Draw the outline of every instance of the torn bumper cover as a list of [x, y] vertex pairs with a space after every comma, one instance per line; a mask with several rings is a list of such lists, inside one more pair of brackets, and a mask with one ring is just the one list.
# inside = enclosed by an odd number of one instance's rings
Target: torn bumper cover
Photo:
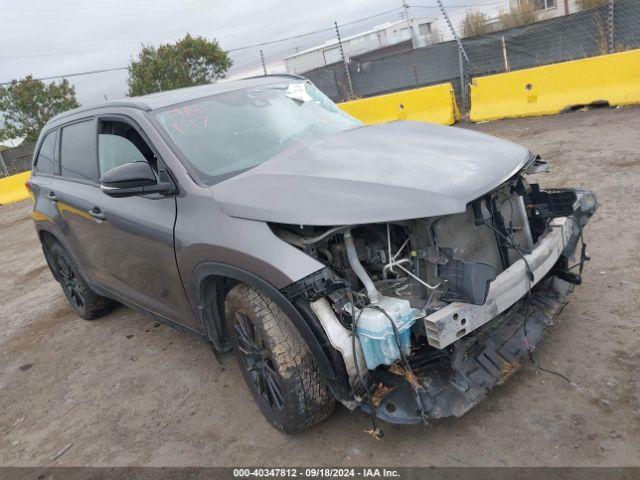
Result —
[[[542, 337], [545, 327], [553, 323], [553, 317], [559, 313], [566, 303], [566, 297], [572, 286], [566, 282], [553, 277], [539, 284], [533, 290], [527, 319], [527, 306], [522, 302], [478, 330], [455, 343], [447, 353], [423, 366], [411, 365], [424, 387], [419, 394], [427, 418], [460, 417], [481, 401], [495, 385], [500, 384], [519, 368], [520, 363], [528, 354], [527, 344], [525, 340], [524, 325], [526, 319], [527, 338], [529, 347], [533, 350]], [[391, 389], [375, 411], [377, 417], [388, 422], [398, 424], [416, 424], [422, 422], [421, 414], [417, 406], [414, 393], [403, 377], [386, 372], [376, 372], [377, 380]], [[363, 410], [368, 410], [367, 405], [362, 405]]]
[[[492, 283], [486, 302], [482, 306], [455, 302], [424, 318], [429, 344], [437, 349], [424, 357], [413, 355], [410, 364], [422, 386], [418, 393], [426, 418], [460, 417], [483, 399], [492, 388], [506, 380], [541, 340], [545, 329], [566, 304], [566, 296], [572, 291], [573, 285], [559, 278], [556, 272], [558, 265], [569, 259], [574, 259], [583, 227], [596, 209], [596, 198], [589, 192], [579, 192], [574, 215], [553, 220], [549, 231], [533, 250], [506, 270]], [[375, 410], [376, 417], [391, 423], [402, 424], [420, 423], [424, 420], [416, 401], [416, 394], [405, 379], [388, 371], [375, 371], [371, 380], [377, 384], [382, 383], [388, 390]], [[366, 412], [370, 409], [367, 405], [361, 405]]]

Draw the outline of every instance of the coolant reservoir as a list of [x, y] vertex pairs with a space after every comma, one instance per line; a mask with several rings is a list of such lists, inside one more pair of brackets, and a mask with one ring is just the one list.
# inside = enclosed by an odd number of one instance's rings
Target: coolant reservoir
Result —
[[[358, 318], [357, 327], [357, 333], [368, 369], [373, 369], [382, 364], [389, 365], [401, 358], [398, 342], [395, 337], [394, 330], [389, 318], [382, 312], [374, 308], [366, 308], [355, 314]], [[424, 316], [424, 311], [412, 308], [408, 300], [381, 296], [377, 302], [370, 306], [383, 308], [395, 323], [398, 334], [398, 339], [403, 352], [408, 355], [411, 343], [410, 330], [416, 319]]]

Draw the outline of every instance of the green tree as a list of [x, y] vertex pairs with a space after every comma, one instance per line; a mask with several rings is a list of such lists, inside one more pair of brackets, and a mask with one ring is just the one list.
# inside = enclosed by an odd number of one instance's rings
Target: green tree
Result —
[[493, 30], [488, 18], [486, 14], [482, 12], [470, 9], [467, 9], [463, 20], [460, 25], [461, 37], [472, 37], [482, 35], [489, 33]]
[[75, 96], [75, 88], [65, 79], [58, 83], [52, 82], [47, 85], [31, 76], [28, 76], [20, 80], [14, 80], [8, 85], [0, 88], [0, 111], [3, 117], [3, 123], [0, 129], [0, 142], [19, 137], [25, 137], [25, 141], [36, 141], [41, 129], [50, 118], [57, 114], [79, 106]]
[[155, 92], [211, 83], [223, 77], [233, 63], [225, 51], [220, 48], [216, 40], [210, 41], [202, 37], [193, 37], [188, 34], [183, 39], [174, 44], [163, 44], [158, 47], [144, 46], [137, 60], [131, 60], [129, 67], [129, 96], [137, 96]]

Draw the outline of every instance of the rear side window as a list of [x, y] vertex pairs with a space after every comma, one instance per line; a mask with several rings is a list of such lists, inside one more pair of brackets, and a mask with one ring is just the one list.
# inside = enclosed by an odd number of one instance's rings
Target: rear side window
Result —
[[61, 151], [60, 155], [61, 175], [66, 178], [77, 179], [94, 182], [98, 182], [98, 173], [96, 153], [96, 129], [94, 120], [89, 120], [69, 125], [61, 129]]
[[36, 173], [41, 174], [48, 174], [53, 175], [54, 171], [54, 157], [56, 138], [56, 132], [52, 131], [46, 135], [42, 143], [36, 159]]

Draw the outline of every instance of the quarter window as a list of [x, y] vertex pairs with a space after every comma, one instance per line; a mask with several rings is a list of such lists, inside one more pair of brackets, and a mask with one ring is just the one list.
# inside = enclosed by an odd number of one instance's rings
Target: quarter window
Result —
[[96, 139], [95, 122], [92, 120], [72, 124], [61, 129], [61, 155], [60, 159], [62, 176], [71, 179], [79, 179], [93, 182], [97, 182], [98, 178], [96, 152]]
[[52, 131], [46, 135], [42, 143], [36, 159], [36, 172], [39, 174], [48, 174], [53, 175], [54, 171], [54, 163], [56, 136], [56, 132]]

